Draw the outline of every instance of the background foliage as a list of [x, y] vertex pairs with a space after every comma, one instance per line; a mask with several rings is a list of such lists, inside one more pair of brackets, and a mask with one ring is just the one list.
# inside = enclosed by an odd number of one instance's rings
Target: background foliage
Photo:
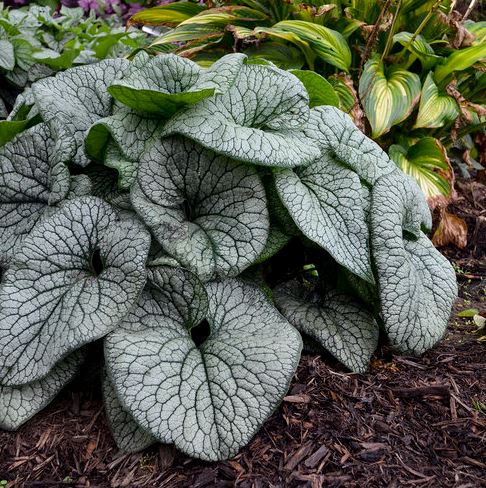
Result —
[[448, 0], [337, 0], [331, 3], [317, 0], [308, 2], [265, 0], [242, 0], [218, 2], [175, 2], [136, 13], [130, 23], [169, 27], [149, 46], [152, 51], [173, 51], [207, 66], [226, 52], [241, 51], [256, 59], [264, 58], [282, 68], [312, 70], [326, 78], [319, 80], [322, 92], [336, 94], [326, 101], [350, 113], [358, 126], [385, 148], [400, 168], [415, 178], [433, 206], [446, 202], [453, 192], [453, 173], [450, 161], [459, 164], [464, 175], [482, 168], [478, 163], [478, 151], [470, 134], [484, 133], [486, 92], [486, 22], [469, 20], [454, 10], [455, 2]]

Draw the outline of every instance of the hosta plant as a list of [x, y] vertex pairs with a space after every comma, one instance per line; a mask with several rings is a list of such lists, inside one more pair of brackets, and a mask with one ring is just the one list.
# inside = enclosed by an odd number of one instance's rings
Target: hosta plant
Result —
[[454, 271], [423, 234], [432, 221], [425, 199], [414, 181], [402, 173], [381, 149], [355, 126], [348, 115], [330, 105], [323, 105], [318, 79], [282, 70], [269, 63], [252, 64], [242, 53], [224, 56], [208, 70], [173, 54], [151, 57], [141, 52], [131, 61], [119, 59], [71, 69], [33, 84], [31, 104], [40, 120], [0, 148], [0, 261], [3, 271], [0, 288], [0, 426], [14, 430], [41, 409], [79, 372], [91, 343], [102, 340], [105, 354], [100, 369], [108, 419], [120, 449], [136, 452], [155, 442], [172, 443], [189, 455], [209, 461], [229, 458], [250, 440], [283, 398], [298, 364], [304, 338], [311, 340], [355, 372], [364, 372], [381, 338], [398, 351], [420, 354], [442, 338], [456, 291]]

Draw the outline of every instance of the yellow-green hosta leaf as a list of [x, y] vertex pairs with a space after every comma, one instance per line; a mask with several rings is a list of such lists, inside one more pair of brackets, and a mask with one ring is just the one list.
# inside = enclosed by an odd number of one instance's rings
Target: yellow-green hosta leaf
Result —
[[132, 16], [129, 20], [129, 24], [158, 25], [162, 25], [175, 26], [205, 10], [206, 6], [190, 2], [176, 2], [169, 4], [147, 9], [139, 12]]
[[486, 21], [475, 22], [471, 20], [466, 20], [464, 23], [464, 27], [477, 38], [472, 42], [472, 45], [477, 45], [481, 43], [486, 41]]
[[435, 80], [439, 83], [454, 71], [461, 71], [467, 69], [475, 63], [486, 58], [486, 41], [480, 42], [480, 44], [455, 51], [446, 59], [444, 63], [438, 65], [435, 70]]
[[319, 58], [328, 63], [338, 68], [348, 72], [351, 64], [351, 52], [345, 39], [341, 33], [323, 26], [304, 21], [292, 20], [282, 21], [274, 25], [273, 28], [281, 31], [293, 33], [308, 44]]
[[273, 42], [269, 41], [264, 43], [259, 46], [251, 46], [243, 52], [248, 56], [248, 62], [253, 63], [266, 62], [270, 62], [282, 69], [301, 69], [306, 61], [302, 52], [294, 46], [285, 44], [280, 42]]
[[313, 69], [316, 55], [309, 43], [305, 41], [300, 37], [292, 32], [288, 32], [284, 30], [278, 29], [274, 27], [258, 27], [253, 31], [257, 34], [263, 34], [290, 42], [300, 49], [304, 55], [309, 68]]
[[406, 119], [412, 111], [419, 98], [421, 85], [418, 75], [399, 67], [385, 68], [382, 62], [377, 56], [366, 62], [359, 84], [359, 94], [367, 117], [372, 128], [372, 137], [376, 138], [388, 132], [390, 128]]
[[228, 25], [234, 25], [242, 27], [254, 27], [256, 23], [263, 23], [267, 18], [265, 14], [256, 10], [241, 6], [229, 6], [225, 7], [203, 10], [198, 14], [183, 21], [175, 28], [159, 37], [151, 46], [170, 43], [179, 42], [186, 42], [190, 41], [204, 43], [217, 41], [222, 38]]
[[434, 82], [432, 71], [427, 76], [422, 88], [419, 110], [416, 122], [414, 128], [434, 128], [441, 127], [447, 123], [451, 122], [456, 119], [459, 114], [459, 109], [457, 103], [454, 98], [448, 95], [440, 95], [438, 88]]
[[393, 42], [397, 42], [408, 49], [411, 52], [420, 60], [425, 70], [426, 69], [431, 69], [441, 58], [441, 56], [436, 55], [433, 49], [423, 36], [418, 35], [412, 40], [412, 34], [408, 32], [400, 32], [393, 36]]
[[397, 144], [390, 146], [389, 151], [390, 156], [400, 168], [405, 173], [413, 177], [427, 198], [429, 198], [440, 195], [449, 196], [451, 191], [450, 178], [450, 168], [447, 162], [446, 157], [445, 150], [438, 140], [432, 137], [424, 137], [415, 144], [407, 148]]
[[306, 89], [309, 95], [309, 105], [311, 108], [322, 105], [331, 105], [339, 108], [339, 98], [330, 83], [323, 77], [317, 73], [309, 70], [290, 70], [290, 72], [302, 82]]

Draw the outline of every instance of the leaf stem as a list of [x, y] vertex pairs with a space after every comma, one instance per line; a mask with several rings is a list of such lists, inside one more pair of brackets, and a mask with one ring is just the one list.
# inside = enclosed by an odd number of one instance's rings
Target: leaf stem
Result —
[[395, 13], [393, 19], [392, 24], [389, 31], [384, 50], [381, 57], [381, 61], [383, 62], [385, 58], [388, 54], [390, 50], [392, 44], [392, 40], [395, 32], [396, 23], [398, 18], [401, 6], [401, 0], [398, 0], [398, 1]]

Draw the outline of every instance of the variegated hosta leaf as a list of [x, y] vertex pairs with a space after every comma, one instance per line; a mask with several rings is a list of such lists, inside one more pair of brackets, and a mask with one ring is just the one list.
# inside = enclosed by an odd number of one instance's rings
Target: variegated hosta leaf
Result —
[[161, 442], [175, 444], [177, 448], [194, 457], [212, 461], [226, 459], [236, 454], [253, 436], [278, 405], [286, 391], [300, 359], [301, 341], [299, 334], [278, 312], [258, 289], [234, 280], [209, 283], [206, 287], [209, 303], [206, 319], [210, 334], [202, 344], [196, 344], [192, 338], [190, 329], [198, 328], [196, 323], [186, 323], [178, 314], [166, 315], [159, 304], [167, 300], [155, 290], [144, 295], [141, 302], [117, 330], [107, 337], [105, 348], [109, 373], [121, 401], [143, 428], [150, 432]]
[[441, 56], [436, 55], [432, 47], [422, 35], [414, 35], [408, 32], [399, 32], [393, 36], [393, 42], [399, 42], [404, 47], [405, 47], [415, 55], [421, 62], [424, 70], [430, 70], [438, 61], [442, 59]]
[[316, 340], [329, 352], [347, 367], [353, 371], [362, 372], [366, 371], [371, 357], [377, 347], [379, 334], [378, 326], [371, 314], [350, 297], [334, 291], [328, 293], [323, 297], [309, 296], [298, 283], [294, 282], [286, 285], [282, 285], [273, 290], [273, 294], [277, 307], [292, 325], [302, 332]]
[[111, 382], [105, 373], [103, 376], [103, 399], [109, 425], [116, 444], [120, 450], [130, 453], [141, 451], [158, 441], [152, 435], [141, 428], [131, 415], [121, 404], [118, 398]]
[[193, 139], [209, 149], [232, 158], [251, 163], [269, 166], [293, 167], [310, 162], [319, 155], [317, 144], [304, 135], [302, 128], [309, 116], [308, 95], [302, 83], [291, 74], [272, 66], [248, 64], [243, 66], [236, 81], [225, 94], [207, 99], [195, 106], [186, 109], [176, 114], [170, 119], [165, 127], [166, 134], [178, 133]]
[[42, 378], [31, 383], [19, 386], [4, 386], [0, 385], [0, 429], [9, 430], [15, 430], [50, 403], [59, 392], [76, 374], [85, 356], [78, 351], [72, 354], [55, 365], [49, 373]]
[[53, 77], [46, 78], [35, 83], [32, 88], [36, 103], [43, 119], [49, 126], [56, 141], [55, 162], [65, 162], [72, 161], [82, 166], [86, 166], [89, 161], [84, 151], [84, 139], [86, 132], [94, 122], [110, 114], [113, 100], [106, 88], [125, 73], [130, 63], [124, 59], [110, 59], [94, 64], [72, 68]]
[[414, 178], [427, 199], [441, 195], [449, 197], [451, 192], [452, 169], [447, 161], [447, 156], [445, 148], [441, 145], [440, 141], [432, 137], [425, 137], [420, 139], [414, 144], [407, 148], [397, 144], [391, 145], [389, 149], [390, 156], [404, 173]]
[[239, 162], [233, 161], [207, 150], [190, 140], [175, 136], [158, 141], [145, 153], [140, 163], [137, 182], [132, 189], [132, 202], [137, 212], [151, 229], [164, 249], [184, 266], [194, 271], [203, 279], [214, 277], [235, 276], [253, 263], [264, 248], [269, 227], [264, 188], [255, 169]]
[[195, 104], [208, 97], [218, 93], [224, 93], [231, 86], [242, 66], [246, 56], [242, 54], [232, 54], [224, 56], [217, 61], [207, 70], [203, 70], [194, 62], [173, 54], [153, 56], [144, 66], [111, 85], [108, 90], [113, 97], [122, 103], [139, 112], [158, 115], [165, 118], [169, 118], [182, 106]]
[[105, 335], [112, 330], [136, 302], [146, 279], [145, 263], [148, 253], [150, 238], [147, 232], [133, 221], [118, 221], [115, 211], [105, 202], [95, 197], [84, 197], [66, 203], [53, 215], [40, 221], [24, 240], [12, 264], [6, 272], [0, 287], [0, 383], [4, 385], [18, 385], [34, 381], [47, 374], [57, 361], [70, 352]]
[[424, 82], [422, 89], [418, 113], [416, 122], [414, 128], [434, 128], [441, 127], [448, 123], [452, 122], [459, 116], [459, 109], [457, 103], [454, 98], [448, 95], [440, 95], [437, 86], [434, 82], [432, 71], [430, 72]]
[[391, 344], [401, 351], [419, 354], [432, 347], [443, 335], [446, 329], [451, 308], [457, 294], [457, 288], [454, 271], [447, 259], [440, 254], [424, 234], [419, 231], [415, 241], [403, 236], [403, 230], [418, 230], [420, 210], [416, 195], [420, 191], [410, 178], [390, 174], [379, 179], [372, 191], [371, 236], [372, 252], [376, 268], [382, 316]]
[[367, 117], [372, 128], [372, 137], [376, 138], [388, 132], [390, 128], [406, 119], [412, 111], [420, 96], [421, 83], [418, 75], [397, 66], [386, 68], [378, 57], [374, 57], [365, 64], [359, 84], [359, 94]]
[[316, 141], [323, 150], [330, 151], [338, 162], [352, 169], [363, 180], [372, 186], [379, 176], [395, 171], [396, 167], [379, 145], [364, 135], [355, 125], [349, 115], [334, 107], [326, 106], [319, 106], [311, 110], [309, 121], [305, 130], [305, 134]]
[[67, 169], [62, 163], [52, 169], [50, 163], [54, 149], [54, 142], [50, 136], [50, 132], [46, 124], [40, 124], [25, 131], [0, 149], [0, 263], [8, 261], [24, 236], [28, 234], [35, 224], [51, 205], [54, 205], [67, 196], [70, 189], [71, 180]]
[[295, 223], [303, 234], [327, 250], [337, 262], [369, 282], [374, 282], [370, 261], [368, 241], [368, 229], [365, 219], [365, 202], [363, 198], [361, 183], [357, 174], [341, 165], [335, 160], [332, 150], [323, 150], [320, 158], [306, 166], [294, 169], [281, 170], [275, 173], [275, 184], [281, 199]]

